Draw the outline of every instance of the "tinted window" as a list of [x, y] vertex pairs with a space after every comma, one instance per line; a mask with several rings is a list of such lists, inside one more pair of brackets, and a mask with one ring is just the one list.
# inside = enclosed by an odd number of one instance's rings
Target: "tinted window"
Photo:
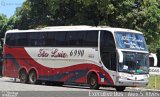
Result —
[[114, 38], [111, 32], [105, 31], [101, 31], [101, 45], [100, 43], [101, 50], [105, 51], [103, 50], [108, 51], [110, 51], [115, 50], [116, 46], [115, 48], [115, 43]]
[[82, 46], [84, 41], [84, 37], [86, 34], [86, 32], [82, 32], [84, 31], [80, 32], [68, 32], [67, 34], [68, 46], [72, 46], [73, 48], [73, 46], [77, 47], [81, 47]]
[[37, 32], [33, 32], [35, 33], [30, 33], [29, 36], [29, 46], [45, 46], [46, 45], [46, 41], [45, 40], [47, 36], [47, 33]]
[[66, 32], [54, 32], [55, 42], [55, 46], [58, 46], [63, 47], [68, 46], [66, 39]]
[[28, 45], [27, 40], [28, 42], [27, 35], [26, 33], [17, 33], [11, 34], [13, 33], [8, 33], [6, 37], [6, 44], [10, 46], [24, 46]]
[[55, 40], [55, 36], [54, 33], [50, 32], [46, 32], [47, 34], [46, 42], [45, 46], [56, 46], [55, 42], [56, 44]]
[[100, 49], [101, 59], [105, 67], [109, 69], [110, 70], [114, 70], [115, 72], [116, 68], [116, 61], [117, 63], [116, 59], [117, 61], [116, 56], [116, 50], [114, 38], [111, 32], [107, 31], [101, 31], [100, 40]]
[[22, 33], [18, 33], [10, 34], [12, 33], [7, 34], [6, 39], [6, 44], [10, 45], [11, 46], [27, 46], [44, 47], [69, 47], [67, 46], [76, 47], [94, 47], [98, 46], [98, 31], [69, 31], [67, 32], [36, 32]]
[[87, 33], [86, 31], [86, 36], [85, 37], [83, 46], [90, 47], [97, 47], [98, 45], [98, 31], [88, 31]]
[[149, 58], [149, 63], [150, 67], [153, 67], [154, 65], [154, 58], [152, 57]]
[[109, 69], [110, 70], [114, 70], [115, 72], [116, 68], [116, 53], [112, 52], [104, 52], [106, 53], [101, 53], [101, 59], [105, 67]]
[[6, 44], [12, 46], [15, 44], [14, 37], [13, 35], [15, 34], [10, 34], [10, 33], [6, 35]]

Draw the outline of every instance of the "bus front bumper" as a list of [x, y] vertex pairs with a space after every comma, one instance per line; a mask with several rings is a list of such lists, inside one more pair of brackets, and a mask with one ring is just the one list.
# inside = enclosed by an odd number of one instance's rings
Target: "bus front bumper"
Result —
[[122, 86], [135, 87], [146, 87], [148, 84], [148, 80], [139, 81], [133, 80], [118, 80], [116, 85], [118, 86]]

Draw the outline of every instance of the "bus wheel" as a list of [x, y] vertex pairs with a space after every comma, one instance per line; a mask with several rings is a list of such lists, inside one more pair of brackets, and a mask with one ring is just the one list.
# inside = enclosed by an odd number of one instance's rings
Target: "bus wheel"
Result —
[[117, 91], [124, 91], [126, 87], [124, 86], [119, 86], [115, 87]]
[[19, 74], [19, 78], [21, 83], [27, 83], [28, 81], [28, 76], [26, 71], [25, 70], [21, 70]]
[[36, 84], [37, 80], [37, 75], [35, 71], [31, 71], [29, 74], [29, 83], [32, 84]]
[[100, 86], [98, 84], [98, 79], [96, 75], [95, 74], [91, 74], [89, 78], [89, 84], [91, 89], [99, 89]]

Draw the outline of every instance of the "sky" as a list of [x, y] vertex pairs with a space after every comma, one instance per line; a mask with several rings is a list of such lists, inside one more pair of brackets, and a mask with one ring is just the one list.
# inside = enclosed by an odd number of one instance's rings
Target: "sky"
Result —
[[24, 1], [27, 1], [25, 0], [0, 0], [0, 14], [4, 14], [8, 17], [6, 18], [9, 18], [13, 15], [16, 10], [17, 7], [21, 7]]

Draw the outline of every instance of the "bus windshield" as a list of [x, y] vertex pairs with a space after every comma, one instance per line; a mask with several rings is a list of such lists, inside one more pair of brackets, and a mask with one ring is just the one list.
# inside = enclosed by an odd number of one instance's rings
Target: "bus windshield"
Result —
[[149, 61], [148, 54], [144, 53], [130, 52], [123, 52], [123, 61], [124, 59], [123, 63], [120, 63], [119, 66], [119, 71], [121, 72], [125, 72], [133, 74], [148, 74], [149, 70], [148, 67], [149, 69], [149, 64], [148, 59]]
[[117, 39], [118, 48], [122, 49], [137, 50], [146, 51], [149, 49], [147, 49], [145, 40], [143, 34], [132, 33], [126, 32], [116, 32], [116, 41]]

